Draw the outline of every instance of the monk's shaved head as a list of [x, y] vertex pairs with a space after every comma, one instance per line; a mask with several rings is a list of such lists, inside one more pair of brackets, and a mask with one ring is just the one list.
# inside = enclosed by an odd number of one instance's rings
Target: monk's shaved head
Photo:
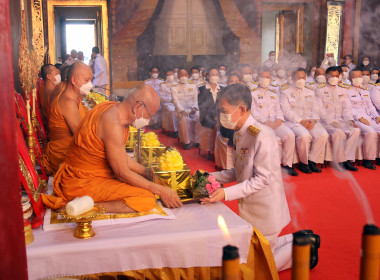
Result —
[[93, 74], [91, 68], [87, 65], [81, 62], [74, 62], [70, 67], [68, 71], [67, 77], [67, 81], [68, 81], [74, 84], [73, 78], [75, 77], [83, 84], [87, 83], [87, 82], [92, 80]]
[[144, 103], [148, 110], [152, 115], [156, 113], [158, 110], [160, 106], [160, 99], [154, 88], [149, 85], [145, 84], [143, 84], [131, 92], [127, 99], [126, 98], [125, 102], [128, 102], [132, 107], [136, 101], [140, 101]]

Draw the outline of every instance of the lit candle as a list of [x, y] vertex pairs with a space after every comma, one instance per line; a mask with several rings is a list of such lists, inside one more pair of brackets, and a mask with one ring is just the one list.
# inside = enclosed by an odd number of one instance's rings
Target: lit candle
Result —
[[360, 273], [360, 280], [379, 279], [380, 257], [380, 229], [374, 225], [370, 225], [366, 224], [363, 229], [362, 242], [361, 262]]
[[296, 233], [294, 233], [293, 243], [292, 260], [292, 280], [308, 280], [310, 275], [310, 235], [305, 233], [299, 232]]
[[31, 124], [30, 113], [30, 100], [27, 100], [26, 108], [27, 110], [28, 126], [29, 125]]
[[[222, 270], [222, 279], [227, 280], [240, 280], [241, 278], [240, 268], [239, 253], [237, 247], [231, 245], [226, 245], [228, 246], [223, 247]], [[224, 239], [230, 244], [232, 240], [225, 222], [224, 218], [220, 215], [218, 217], [218, 224], [221, 229], [223, 233]]]

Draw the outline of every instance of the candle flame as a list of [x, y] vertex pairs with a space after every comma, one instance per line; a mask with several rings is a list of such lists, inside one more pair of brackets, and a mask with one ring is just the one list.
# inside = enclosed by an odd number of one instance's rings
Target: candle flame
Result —
[[228, 244], [231, 244], [231, 237], [226, 224], [224, 219], [223, 216], [219, 215], [218, 218], [218, 224], [223, 233], [223, 236], [225, 240]]

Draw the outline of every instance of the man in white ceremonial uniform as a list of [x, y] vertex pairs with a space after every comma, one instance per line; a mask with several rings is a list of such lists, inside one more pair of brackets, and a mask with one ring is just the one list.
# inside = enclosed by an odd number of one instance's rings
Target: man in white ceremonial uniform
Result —
[[352, 165], [350, 161], [354, 161], [360, 134], [360, 130], [356, 125], [354, 121], [351, 105], [349, 100], [346, 94], [348, 89], [345, 86], [338, 84], [339, 80], [339, 69], [335, 65], [326, 69], [326, 78], [327, 82], [326, 86], [318, 88], [316, 91], [316, 95], [321, 103], [321, 112], [320, 116], [323, 124], [331, 137], [333, 152], [333, 160], [344, 168], [351, 171], [357, 171], [358, 169]]
[[326, 81], [325, 70], [324, 68], [317, 68], [315, 71], [315, 83], [308, 83], [306, 84], [314, 89], [312, 90], [316, 90], [317, 88], [324, 87], [326, 85]]
[[289, 84], [288, 83], [286, 76], [286, 69], [284, 65], [280, 64], [279, 64], [277, 68], [277, 73], [274, 83], [278, 88], [280, 88], [284, 87]]
[[293, 161], [295, 149], [295, 135], [291, 129], [284, 124], [284, 117], [280, 106], [279, 93], [274, 89], [270, 87], [270, 81], [271, 77], [269, 69], [263, 68], [259, 72], [259, 87], [251, 91], [252, 97], [252, 114], [255, 120], [272, 128], [276, 134], [281, 139], [282, 145], [282, 162], [283, 168], [290, 176], [297, 176], [298, 174], [293, 168]]
[[171, 87], [172, 98], [176, 109], [176, 116], [178, 120], [178, 129], [180, 140], [184, 142], [184, 149], [186, 150], [190, 149], [192, 142], [195, 147], [199, 148], [200, 128], [199, 118], [198, 99], [198, 89], [196, 85], [188, 83], [188, 74], [186, 69], [180, 69], [178, 73], [179, 83]]
[[[278, 270], [283, 270], [291, 267], [292, 261], [292, 248], [293, 234], [278, 237], [280, 232], [291, 221], [283, 183], [276, 137], [273, 131], [268, 127], [259, 123], [252, 117], [250, 108], [252, 100], [249, 90], [240, 84], [234, 84], [227, 87], [219, 99], [220, 121], [222, 126], [235, 130], [234, 141], [234, 168], [218, 172], [210, 173], [222, 183], [238, 181], [236, 185], [230, 187], [218, 189], [208, 197], [201, 200], [203, 204], [214, 203], [223, 200], [229, 201], [239, 199], [239, 215], [256, 228], [265, 236], [271, 247]], [[310, 230], [304, 230], [303, 233], [310, 235], [311, 245], [311, 256], [310, 267], [314, 268], [318, 261], [318, 250], [320, 243], [320, 238]]]
[[319, 114], [320, 114], [319, 101], [315, 98], [315, 94], [313, 89], [306, 86], [306, 71], [302, 67], [294, 71], [292, 76], [294, 83], [293, 85], [282, 88], [280, 102], [283, 113], [286, 121], [285, 124], [293, 131], [296, 136], [296, 143], [297, 151], [300, 162], [299, 169], [304, 173], [309, 174], [313, 172], [320, 173], [321, 171], [316, 164], [318, 163], [322, 164], [324, 162], [326, 147], [329, 135], [325, 129], [321, 124]]
[[243, 84], [245, 84], [250, 90], [251, 91], [256, 88], [257, 88], [257, 81], [256, 83], [253, 79], [253, 72], [252, 67], [247, 64], [245, 64], [241, 66], [240, 71], [240, 75], [242, 79]]
[[380, 83], [378, 83], [373, 86], [372, 86], [370, 90], [370, 94], [371, 100], [375, 107], [378, 112], [380, 112]]
[[275, 51], [271, 51], [269, 52], [269, 56], [268, 60], [264, 61], [262, 65], [264, 67], [266, 67], [270, 69], [274, 66], [276, 66], [276, 55]]
[[349, 71], [348, 66], [344, 65], [342, 65], [340, 66], [343, 73], [342, 74], [342, 84], [349, 87], [351, 84], [351, 82], [349, 78]]
[[353, 116], [356, 124], [360, 129], [364, 137], [363, 146], [363, 166], [369, 169], [375, 170], [376, 168], [372, 161], [376, 159], [379, 161], [378, 150], [378, 134], [380, 134], [380, 117], [376, 109], [372, 103], [368, 89], [364, 88], [362, 85], [363, 81], [362, 72], [357, 68], [350, 71], [350, 79], [353, 86], [347, 90], [347, 95], [351, 102], [353, 112]]
[[159, 94], [160, 98], [160, 103], [162, 107], [162, 128], [166, 130], [167, 132], [172, 133], [174, 138], [178, 138], [178, 121], [175, 115], [175, 107], [172, 101], [171, 87], [178, 83], [175, 82], [174, 74], [172, 70], [168, 70], [166, 74], [166, 81], [160, 84]]
[[[160, 84], [164, 82], [164, 80], [158, 77], [160, 73], [160, 68], [157, 66], [152, 66], [149, 73], [151, 77], [143, 82], [148, 85], [152, 86], [159, 96], [160, 96]], [[161, 105], [159, 109], [153, 117], [153, 129], [158, 129], [161, 124], [162, 107]]]
[[101, 55], [98, 47], [93, 47], [92, 52], [94, 59], [93, 65], [94, 73], [92, 84], [95, 86], [96, 90], [104, 94], [106, 94], [106, 88], [109, 83], [108, 76], [107, 62], [106, 61], [102, 55]]
[[192, 83], [196, 85], [197, 85], [198, 88], [206, 84], [205, 83], [202, 78], [201, 80], [199, 68], [197, 67], [193, 67], [190, 69], [191, 77], [188, 83]]

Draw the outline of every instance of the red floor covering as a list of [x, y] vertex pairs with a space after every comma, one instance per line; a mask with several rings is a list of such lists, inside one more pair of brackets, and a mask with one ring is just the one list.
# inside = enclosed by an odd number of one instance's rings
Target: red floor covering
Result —
[[[319, 262], [317, 266], [310, 274], [310, 279], [359, 279], [359, 273], [361, 238], [362, 229], [367, 220], [358, 201], [350, 187], [346, 179], [336, 178], [333, 168], [329, 167], [320, 174], [301, 174], [297, 177], [286, 178], [286, 193], [292, 219], [291, 223], [283, 230], [284, 234], [293, 232], [300, 229], [311, 229], [321, 236], [321, 247], [319, 251]], [[368, 199], [376, 224], [380, 226], [380, 166], [375, 172], [359, 166], [359, 172], [352, 173], [362, 188]], [[210, 171], [215, 171], [214, 160], [207, 160], [207, 152], [198, 154], [198, 149], [183, 150], [183, 145], [178, 143], [176, 139], [167, 136], [159, 131], [155, 131], [163, 144], [177, 148], [183, 156], [184, 160], [193, 172], [198, 169]], [[291, 279], [291, 271], [287, 270], [279, 273], [281, 280]], [[232, 210], [238, 213], [237, 201], [225, 202]]]

